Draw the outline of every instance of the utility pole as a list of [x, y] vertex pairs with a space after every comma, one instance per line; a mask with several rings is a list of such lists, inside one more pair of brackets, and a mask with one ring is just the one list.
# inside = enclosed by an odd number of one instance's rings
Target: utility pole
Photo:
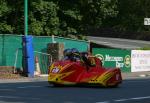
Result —
[[30, 77], [34, 77], [34, 63], [35, 65], [34, 60], [34, 52], [32, 44], [33, 40], [33, 36], [32, 35], [28, 35], [28, 0], [24, 0], [24, 34], [22, 39], [23, 49], [22, 48], [23, 56], [23, 60], [22, 58], [23, 62], [23, 72], [25, 75], [26, 76]]
[[24, 35], [27, 36], [28, 34], [28, 0], [24, 0]]

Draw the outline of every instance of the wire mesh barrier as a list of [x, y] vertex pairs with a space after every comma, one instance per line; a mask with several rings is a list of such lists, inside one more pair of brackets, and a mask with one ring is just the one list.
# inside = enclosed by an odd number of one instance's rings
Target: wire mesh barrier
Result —
[[[0, 66], [10, 66], [21, 70], [23, 67], [23, 48], [22, 39], [23, 35], [7, 34], [0, 34]], [[38, 57], [41, 73], [47, 73], [47, 71], [48, 67], [54, 58], [53, 56], [53, 59], [50, 52], [49, 53], [48, 55], [47, 51], [47, 45], [50, 43], [52, 43], [52, 37], [50, 36], [33, 36], [33, 43], [34, 53], [34, 57]], [[67, 38], [60, 37], [56, 37], [54, 38], [56, 43], [63, 43], [64, 45], [64, 49], [70, 48], [76, 48], [80, 51], [87, 51], [89, 43], [86, 41], [75, 40]], [[63, 49], [60, 49], [58, 53], [59, 54]], [[49, 49], [49, 51], [53, 51], [52, 49]], [[61, 57], [60, 55], [59, 60]]]
[[[35, 65], [36, 68], [34, 69], [42, 74], [47, 74], [48, 72], [48, 67], [51, 65], [52, 61], [52, 55], [47, 53], [40, 52], [36, 51], [34, 51], [35, 57], [35, 63], [36, 67]], [[39, 65], [39, 66], [38, 67], [38, 65]], [[39, 70], [40, 70], [40, 71], [39, 72]]]
[[22, 46], [22, 36], [14, 35], [12, 35], [0, 34], [0, 66], [14, 66], [16, 55], [16, 51], [18, 50], [18, 56], [17, 60], [18, 60], [16, 64], [15, 64], [17, 67], [17, 68], [22, 66], [21, 60], [22, 62], [22, 55], [21, 57], [22, 53], [22, 48], [21, 50]]

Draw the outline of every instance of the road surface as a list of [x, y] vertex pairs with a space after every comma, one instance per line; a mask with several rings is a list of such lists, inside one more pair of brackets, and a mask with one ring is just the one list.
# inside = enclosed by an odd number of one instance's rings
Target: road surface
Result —
[[0, 103], [150, 103], [150, 78], [146, 78], [148, 79], [138, 79], [124, 80], [122, 84], [117, 88], [101, 88], [95, 87], [97, 88], [91, 87], [52, 87], [54, 86], [48, 84], [46, 81], [29, 82], [7, 83], [0, 83]]
[[102, 45], [111, 47], [115, 48], [128, 49], [136, 49], [146, 47], [150, 47], [150, 42], [148, 41], [137, 40], [125, 39], [117, 38], [113, 38], [99, 37], [87, 36], [87, 39], [94, 43]]

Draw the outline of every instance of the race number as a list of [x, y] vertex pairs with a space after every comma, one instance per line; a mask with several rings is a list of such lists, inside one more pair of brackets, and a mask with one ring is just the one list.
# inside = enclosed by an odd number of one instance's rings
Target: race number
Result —
[[58, 73], [59, 71], [59, 69], [57, 68], [53, 68], [52, 73]]

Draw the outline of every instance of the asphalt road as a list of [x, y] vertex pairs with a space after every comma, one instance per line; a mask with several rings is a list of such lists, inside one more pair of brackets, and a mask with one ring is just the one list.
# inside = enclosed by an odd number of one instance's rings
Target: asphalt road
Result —
[[32, 82], [12, 83], [0, 83], [0, 103], [150, 103], [150, 78], [146, 78], [148, 79], [138, 79], [124, 80], [122, 84], [117, 88], [103, 88], [95, 87], [97, 88], [91, 87], [54, 87], [50, 85], [45, 81]]
[[137, 40], [125, 39], [117, 38], [113, 38], [99, 37], [87, 36], [87, 39], [90, 40], [90, 41], [98, 44], [107, 46], [115, 48], [130, 49], [134, 49], [141, 48], [146, 46], [150, 46], [150, 42], [148, 41]]

